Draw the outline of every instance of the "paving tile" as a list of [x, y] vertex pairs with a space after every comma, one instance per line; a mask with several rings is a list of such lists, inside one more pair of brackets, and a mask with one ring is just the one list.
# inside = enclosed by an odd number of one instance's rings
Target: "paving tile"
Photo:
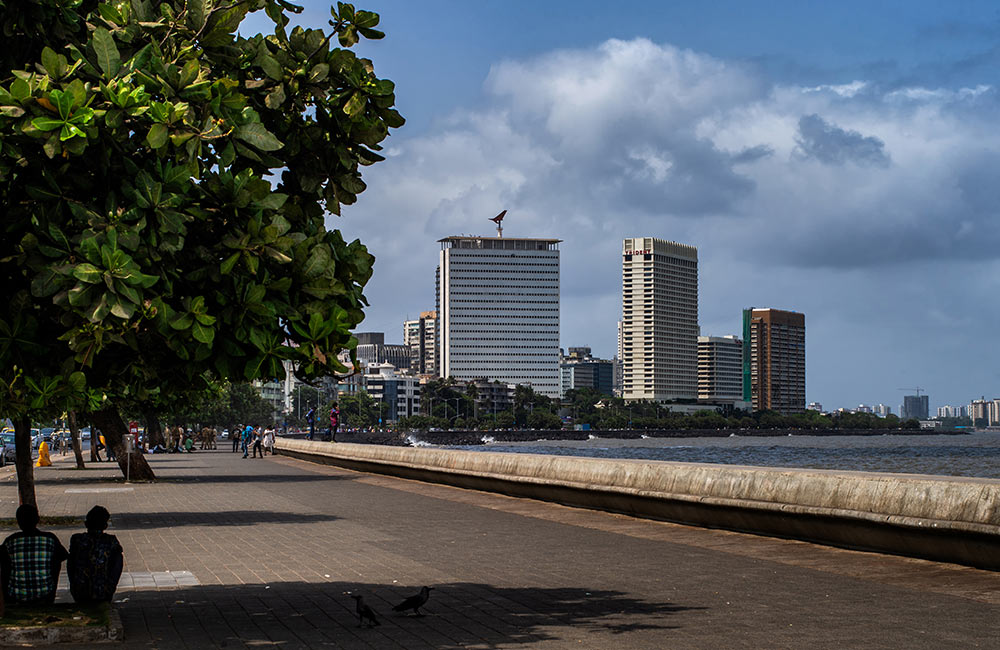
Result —
[[[126, 569], [116, 597], [125, 629], [124, 648], [487, 648], [594, 649], [729, 648], [1000, 648], [1000, 574], [923, 561], [821, 547], [805, 543], [698, 529], [342, 470], [279, 457], [247, 463], [237, 454], [223, 450], [148, 457], [159, 481], [125, 485], [110, 463], [78, 472], [66, 458], [36, 472], [38, 502], [43, 515], [82, 515], [97, 502], [112, 511], [112, 530], [125, 548]], [[422, 618], [394, 613], [391, 607], [426, 584], [435, 587]], [[360, 592], [379, 615], [380, 627], [359, 629], [351, 595]], [[0, 470], [0, 503], [13, 512], [17, 485]], [[53, 529], [65, 543], [75, 530]], [[58, 597], [69, 598], [64, 578]]]

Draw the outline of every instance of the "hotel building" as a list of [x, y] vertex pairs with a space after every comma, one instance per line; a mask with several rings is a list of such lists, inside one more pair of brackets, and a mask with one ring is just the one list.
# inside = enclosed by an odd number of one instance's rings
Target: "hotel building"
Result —
[[621, 330], [622, 396], [627, 400], [648, 400], [665, 401], [697, 398], [698, 352], [698, 298], [697, 249], [691, 246], [649, 237], [624, 239], [622, 254], [622, 280], [623, 300]]
[[556, 399], [560, 391], [559, 358], [559, 239], [454, 236], [442, 239], [437, 276], [437, 311], [439, 318], [439, 376], [466, 381], [482, 378], [513, 384], [529, 385], [537, 392]]

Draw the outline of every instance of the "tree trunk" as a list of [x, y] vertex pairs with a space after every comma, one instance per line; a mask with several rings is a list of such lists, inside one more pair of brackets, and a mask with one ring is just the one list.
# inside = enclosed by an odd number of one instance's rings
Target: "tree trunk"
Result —
[[119, 414], [117, 407], [110, 405], [103, 409], [90, 414], [92, 425], [92, 440], [96, 434], [93, 429], [100, 429], [105, 439], [106, 445], [113, 450], [123, 475], [133, 480], [154, 480], [155, 476], [144, 456], [136, 451], [130, 455], [126, 453], [125, 437], [129, 435], [127, 426]]
[[143, 416], [145, 420], [146, 436], [147, 447], [151, 448], [157, 445], [161, 445], [166, 446], [163, 432], [160, 421], [156, 412], [151, 406], [143, 410]]
[[[82, 447], [80, 433], [75, 411], [69, 411], [69, 426], [71, 434], [71, 438], [72, 446], [76, 461], [77, 469], [85, 469], [84, 459], [82, 453]], [[91, 443], [93, 446], [93, 439]]]
[[16, 455], [15, 464], [18, 482], [18, 488], [19, 504], [24, 505], [36, 505], [34, 485], [33, 466], [31, 454], [32, 449], [31, 430], [31, 420], [27, 417], [19, 417], [13, 419], [15, 430], [15, 449]]

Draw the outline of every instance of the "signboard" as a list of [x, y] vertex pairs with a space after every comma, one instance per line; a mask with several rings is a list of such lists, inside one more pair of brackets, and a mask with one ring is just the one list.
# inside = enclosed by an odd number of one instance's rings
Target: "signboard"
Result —
[[644, 250], [626, 250], [623, 255], [643, 255], [652, 253], [651, 249]]

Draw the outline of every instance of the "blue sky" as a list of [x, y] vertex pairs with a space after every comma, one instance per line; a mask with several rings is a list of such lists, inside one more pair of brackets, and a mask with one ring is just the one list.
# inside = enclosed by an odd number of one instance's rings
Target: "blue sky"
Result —
[[[920, 386], [930, 394], [932, 406], [1000, 396], [1000, 355], [994, 342], [1000, 275], [998, 86], [1000, 78], [1000, 12], [994, 3], [615, 2], [427, 2], [375, 1], [357, 6], [380, 12], [387, 39], [358, 48], [374, 62], [377, 74], [397, 82], [397, 105], [409, 121], [387, 141], [388, 161], [366, 170], [369, 192], [329, 225], [363, 241], [378, 258], [364, 330], [386, 331], [387, 340], [400, 341], [402, 319], [434, 307], [433, 276], [439, 238], [456, 233], [489, 233], [487, 218], [508, 208], [507, 235], [560, 237], [562, 244], [562, 345], [589, 345], [601, 356], [612, 356], [620, 307], [620, 246], [624, 237], [650, 235], [696, 245], [700, 255], [700, 321], [704, 335], [739, 333], [740, 310], [748, 305], [804, 311], [807, 323], [807, 399], [831, 408], [883, 402], [897, 410], [905, 388]], [[309, 2], [297, 22], [324, 27], [329, 16], [325, 3]], [[263, 22], [248, 22], [242, 31], [266, 28]]]

